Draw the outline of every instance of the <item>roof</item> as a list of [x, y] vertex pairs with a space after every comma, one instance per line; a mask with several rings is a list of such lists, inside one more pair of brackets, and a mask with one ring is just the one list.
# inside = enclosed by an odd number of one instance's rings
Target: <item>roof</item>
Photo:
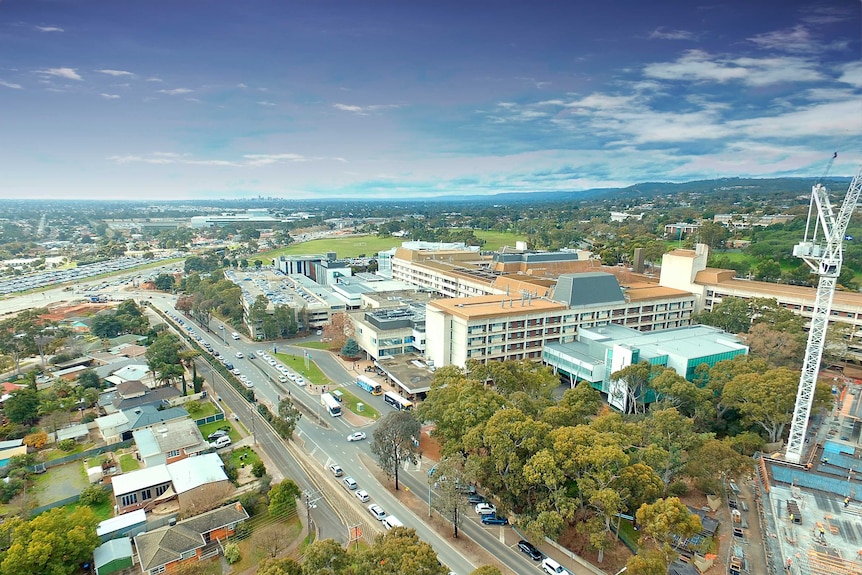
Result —
[[11, 458], [17, 456], [26, 455], [28, 450], [27, 446], [22, 445], [22, 446], [15, 447], [7, 449], [0, 451], [0, 462], [6, 462]]
[[121, 378], [126, 381], [137, 380], [141, 380], [149, 371], [147, 364], [133, 363], [121, 368], [113, 372], [111, 375]]
[[151, 428], [145, 428], [143, 429], [135, 430], [132, 435], [138, 451], [142, 459], [146, 461], [146, 458], [161, 454], [162, 452]]
[[135, 537], [135, 543], [138, 553], [142, 570], [145, 572], [179, 559], [182, 553], [196, 549], [204, 546], [204, 534], [219, 528], [242, 521], [248, 518], [248, 514], [239, 503], [235, 503], [183, 520], [172, 526], [160, 528], [150, 532], [141, 533]]
[[14, 439], [10, 440], [0, 441], [0, 450], [3, 450], [21, 446], [23, 445], [23, 439]]
[[[696, 274], [695, 283], [715, 285], [732, 290], [738, 290], [742, 292], [756, 294], [761, 297], [772, 298], [796, 298], [802, 300], [809, 300], [813, 307], [817, 288], [738, 279], [729, 274], [723, 274], [717, 275], [717, 281], [710, 281], [713, 276], [704, 273], [709, 270], [705, 270]], [[836, 303], [843, 307], [856, 307], [862, 310], [862, 294], [854, 292], [840, 291], [835, 291], [833, 298], [833, 310]], [[722, 271], [729, 271], [734, 274], [731, 270], [718, 270]]]
[[149, 388], [138, 380], [129, 380], [117, 385], [117, 393], [124, 398], [136, 397], [145, 394], [149, 392]]
[[100, 536], [113, 533], [117, 531], [128, 527], [132, 527], [146, 522], [146, 513], [144, 509], [139, 509], [134, 511], [116, 516], [105, 520], [99, 523], [97, 527], [97, 535]]
[[95, 419], [95, 422], [101, 431], [129, 424], [129, 419], [124, 412], [118, 412], [103, 416]]
[[57, 441], [61, 441], [65, 439], [75, 439], [89, 435], [89, 430], [87, 424], [78, 424], [66, 428], [57, 430], [56, 435]]
[[604, 272], [588, 272], [577, 274], [565, 274], [559, 277], [553, 296], [554, 300], [565, 303], [571, 307], [613, 303], [624, 304], [625, 301], [622, 290], [615, 275]]
[[118, 410], [128, 410], [143, 406], [153, 406], [157, 408], [161, 405], [167, 405], [170, 399], [181, 396], [180, 391], [171, 386], [165, 386], [151, 390], [148, 389], [149, 393], [138, 396], [125, 399], [114, 395], [111, 400], [111, 405]]
[[171, 451], [198, 445], [204, 443], [204, 439], [198, 427], [194, 421], [190, 419], [183, 419], [168, 422], [151, 428], [150, 429], [161, 453], [167, 453]]
[[223, 468], [224, 464], [217, 453], [209, 453], [184, 459], [167, 465], [168, 471], [173, 482], [173, 487], [178, 495], [206, 484], [229, 480]]
[[160, 410], [151, 405], [143, 405], [132, 409], [122, 411], [129, 420], [129, 429], [137, 429], [177, 419], [187, 418], [189, 414], [185, 409], [177, 407]]
[[660, 286], [661, 285], [644, 282], [639, 282], [625, 285], [625, 297], [630, 302], [679, 297], [693, 298], [694, 297], [690, 292], [673, 288]]
[[94, 564], [97, 569], [108, 564], [112, 561], [119, 558], [130, 558], [133, 556], [131, 540], [128, 536], [110, 540], [101, 545], [94, 550]]
[[166, 465], [163, 464], [141, 469], [134, 471], [114, 476], [111, 482], [115, 497], [149, 487], [171, 482], [171, 476]]
[[510, 297], [503, 295], [487, 295], [464, 298], [452, 298], [433, 300], [427, 304], [429, 308], [434, 308], [457, 317], [468, 319], [503, 317], [533, 313], [537, 314], [550, 311], [565, 310], [566, 306], [561, 302], [540, 298], [528, 298], [523, 300], [519, 297]]

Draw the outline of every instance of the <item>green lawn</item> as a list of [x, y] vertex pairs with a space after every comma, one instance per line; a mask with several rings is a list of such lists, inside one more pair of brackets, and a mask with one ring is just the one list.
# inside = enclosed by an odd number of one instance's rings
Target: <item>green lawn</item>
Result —
[[280, 362], [305, 378], [307, 382], [316, 385], [328, 385], [332, 383], [323, 373], [313, 361], [309, 360], [307, 369], [306, 367], [305, 358], [301, 356], [279, 353], [274, 355]]
[[357, 257], [362, 255], [375, 256], [377, 252], [400, 246], [404, 240], [400, 238], [380, 238], [376, 236], [367, 235], [361, 236], [334, 238], [327, 238], [294, 244], [275, 250], [258, 254], [253, 259], [275, 258], [282, 255], [293, 255], [335, 252], [339, 258]]
[[527, 241], [526, 237], [521, 235], [509, 232], [500, 232], [494, 231], [474, 230], [475, 237], [482, 239], [486, 242], [482, 247], [483, 250], [497, 250], [505, 246], [515, 247], [517, 241]]
[[66, 451], [59, 449], [53, 449], [44, 453], [44, 457], [45, 461], [51, 461], [65, 457], [69, 455], [80, 453], [95, 447], [95, 443], [88, 443], [84, 444], [77, 444], [74, 449], [70, 451]]
[[138, 470], [140, 467], [140, 462], [135, 458], [133, 454], [129, 453], [121, 456], [119, 461], [122, 472], [126, 472]]
[[[96, 506], [90, 506], [90, 507], [99, 522], [103, 521], [112, 517], [113, 513], [113, 502], [112, 497], [110, 494], [106, 500], [106, 501]], [[84, 505], [78, 502], [77, 502], [64, 506], [68, 514], [72, 512], [76, 509]]]
[[328, 350], [330, 345], [326, 342], [316, 341], [294, 345], [297, 347], [324, 350]]
[[[373, 407], [369, 405], [365, 399], [362, 399], [354, 395], [350, 392], [343, 388], [339, 388], [343, 395], [343, 399], [345, 406], [353, 412], [363, 416], [377, 420], [380, 416], [379, 412]], [[358, 412], [356, 406], [360, 402], [364, 404], [364, 409], [362, 412]]]
[[194, 411], [188, 410], [193, 419], [201, 419], [219, 413], [220, 411], [213, 403], [207, 399], [205, 399], [192, 402], [188, 402], [185, 406], [189, 403], [195, 403], [199, 405], [200, 409]]
[[226, 420], [205, 424], [198, 427], [205, 440], [207, 440], [208, 435], [221, 428], [228, 429], [229, 435], [232, 442], [238, 442], [241, 438], [239, 433], [230, 422]]
[[231, 462], [236, 468], [240, 468], [244, 466], [253, 466], [257, 461], [261, 461], [259, 455], [249, 446], [246, 446], [232, 451], [229, 458]]

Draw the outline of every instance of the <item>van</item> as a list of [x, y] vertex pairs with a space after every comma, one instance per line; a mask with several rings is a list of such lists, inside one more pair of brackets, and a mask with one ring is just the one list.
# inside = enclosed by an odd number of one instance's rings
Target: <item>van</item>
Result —
[[229, 436], [225, 435], [214, 439], [216, 440], [209, 444], [212, 448], [218, 449], [229, 446], [232, 442]]
[[358, 485], [354, 478], [350, 477], [344, 477], [343, 482], [348, 490], [356, 490], [358, 487]]
[[554, 560], [550, 558], [545, 558], [542, 562], [542, 568], [545, 573], [552, 575], [564, 574], [568, 572], [558, 563]]
[[240, 335], [236, 332], [232, 332], [231, 335], [232, 339], [234, 340], [238, 340], [240, 339]]
[[403, 523], [394, 516], [389, 514], [383, 521], [383, 525], [385, 529], [389, 530], [398, 527], [404, 527]]

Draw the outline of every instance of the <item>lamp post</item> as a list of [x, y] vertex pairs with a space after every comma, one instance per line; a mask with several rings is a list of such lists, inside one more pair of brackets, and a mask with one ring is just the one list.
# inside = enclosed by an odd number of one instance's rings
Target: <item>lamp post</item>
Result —
[[254, 445], [257, 445], [257, 440], [255, 430], [255, 422], [256, 416], [254, 404], [247, 406], [250, 414], [252, 427], [252, 434]]
[[429, 518], [432, 517], [432, 490], [433, 476], [437, 466], [441, 463], [437, 462], [428, 472], [428, 513]]
[[311, 509], [317, 507], [316, 503], [318, 502], [321, 496], [320, 496], [319, 492], [309, 489], [304, 492], [304, 498], [307, 511], [307, 526], [310, 535], [312, 528], [312, 523], [310, 513]]
[[220, 325], [218, 326], [220, 337], [224, 343], [222, 344], [226, 344], [227, 343], [225, 338], [224, 331], [224, 325]]

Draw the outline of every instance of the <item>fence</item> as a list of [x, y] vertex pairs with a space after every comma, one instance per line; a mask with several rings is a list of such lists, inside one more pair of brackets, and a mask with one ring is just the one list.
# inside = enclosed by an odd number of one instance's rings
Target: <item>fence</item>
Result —
[[[34, 517], [51, 509], [71, 504], [79, 501], [80, 497], [80, 493], [76, 495], [44, 505], [34, 508], [29, 511], [30, 517]], [[111, 485], [103, 485], [102, 489], [107, 492], [111, 491]]]
[[133, 443], [132, 439], [121, 442], [102, 446], [78, 453], [73, 454], [49, 461], [43, 463], [28, 469], [32, 472], [43, 471], [43, 470], [62, 465], [69, 462], [87, 458], [130, 447]]
[[216, 414], [199, 419], [195, 420], [196, 425], [200, 426], [218, 421], [223, 421], [225, 418], [224, 411]]

